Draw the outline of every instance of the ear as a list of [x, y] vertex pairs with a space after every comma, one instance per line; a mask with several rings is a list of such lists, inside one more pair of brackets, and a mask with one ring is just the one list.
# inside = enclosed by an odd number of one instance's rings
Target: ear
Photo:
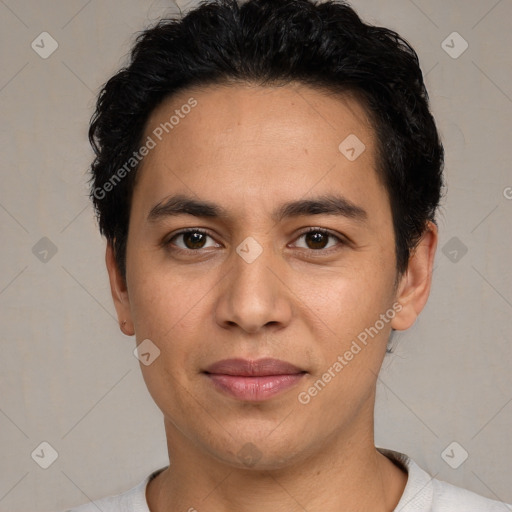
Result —
[[106, 253], [105, 258], [110, 284], [112, 296], [116, 310], [121, 331], [127, 336], [131, 336], [135, 334], [131, 313], [128, 293], [126, 283], [120, 272], [115, 258], [113, 246], [111, 241], [107, 241]]
[[405, 330], [413, 325], [426, 303], [430, 292], [435, 251], [436, 251], [438, 239], [438, 233], [437, 226], [432, 222], [428, 222], [426, 229], [416, 248], [410, 257], [407, 269], [401, 278], [397, 290], [396, 299], [403, 308], [396, 314], [391, 323], [392, 328], [399, 330]]

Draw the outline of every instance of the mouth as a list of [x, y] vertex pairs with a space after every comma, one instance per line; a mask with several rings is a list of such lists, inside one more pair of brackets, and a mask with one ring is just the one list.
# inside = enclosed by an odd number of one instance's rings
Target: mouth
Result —
[[287, 362], [276, 359], [266, 358], [254, 361], [242, 359], [228, 359], [217, 362], [210, 366], [203, 372], [213, 385], [216, 390], [233, 398], [245, 401], [261, 401], [266, 400], [297, 385], [303, 379], [307, 372]]

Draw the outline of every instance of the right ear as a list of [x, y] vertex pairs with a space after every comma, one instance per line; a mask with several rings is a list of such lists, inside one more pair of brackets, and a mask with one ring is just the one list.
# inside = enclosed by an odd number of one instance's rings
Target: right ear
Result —
[[108, 273], [113, 301], [115, 306], [121, 331], [127, 336], [131, 336], [135, 334], [132, 318], [128, 292], [125, 280], [121, 274], [115, 258], [115, 253], [112, 241], [107, 241], [105, 260]]

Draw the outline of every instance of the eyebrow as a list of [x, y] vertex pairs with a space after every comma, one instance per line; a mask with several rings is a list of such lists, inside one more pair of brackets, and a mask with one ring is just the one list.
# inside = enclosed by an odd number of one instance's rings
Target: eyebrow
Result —
[[[310, 199], [305, 199], [287, 202], [278, 207], [272, 214], [272, 219], [277, 223], [284, 219], [302, 216], [319, 215], [323, 214], [340, 216], [359, 221], [365, 221], [368, 216], [365, 210], [342, 196], [329, 194]], [[198, 217], [209, 218], [216, 218], [227, 221], [230, 217], [229, 211], [220, 205], [208, 201], [198, 200], [182, 194], [178, 194], [167, 198], [153, 207], [148, 215], [147, 220], [152, 223], [159, 221], [163, 218], [187, 214]]]

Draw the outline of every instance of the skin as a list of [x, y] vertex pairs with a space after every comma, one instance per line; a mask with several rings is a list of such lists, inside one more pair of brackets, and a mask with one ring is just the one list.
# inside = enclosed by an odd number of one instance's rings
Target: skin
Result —
[[[333, 96], [297, 83], [275, 88], [244, 84], [190, 89], [165, 101], [149, 117], [145, 138], [193, 96], [199, 104], [144, 158], [134, 191], [128, 236], [126, 282], [118, 272], [111, 245], [107, 243], [106, 260], [114, 302], [124, 334], [136, 334], [137, 344], [149, 338], [161, 351], [152, 364], [140, 366], [149, 391], [163, 414], [171, 465], [149, 484], [146, 495], [151, 512], [192, 510], [205, 511], [392, 511], [406, 487], [407, 474], [374, 448], [374, 409], [376, 382], [392, 327], [401, 331], [411, 326], [427, 301], [437, 240], [436, 226], [430, 223], [397, 285], [394, 233], [388, 195], [376, 171], [374, 132], [363, 107], [352, 96]], [[233, 357], [252, 359], [272, 357], [288, 361], [308, 372], [299, 385], [267, 400], [255, 403], [237, 400], [217, 391], [201, 371], [218, 360]], [[283, 203], [335, 193], [366, 211], [365, 220], [330, 214], [312, 214], [275, 221], [271, 213]], [[352, 341], [398, 302], [402, 309], [306, 406], [298, 401], [298, 394], [309, 388], [349, 349]], [[227, 209], [227, 218], [202, 218], [186, 214], [148, 221], [150, 209], [177, 192], [215, 203]], [[337, 147], [349, 134], [355, 134], [367, 147], [355, 161], [349, 161]], [[249, 236], [261, 245], [262, 254], [249, 264], [235, 250]], [[249, 442], [260, 458], [250, 468], [236, 455]], [[209, 234], [198, 242], [184, 236], [172, 237], [183, 228], [203, 228]], [[302, 234], [309, 228], [323, 228], [335, 235], [318, 241]]]

